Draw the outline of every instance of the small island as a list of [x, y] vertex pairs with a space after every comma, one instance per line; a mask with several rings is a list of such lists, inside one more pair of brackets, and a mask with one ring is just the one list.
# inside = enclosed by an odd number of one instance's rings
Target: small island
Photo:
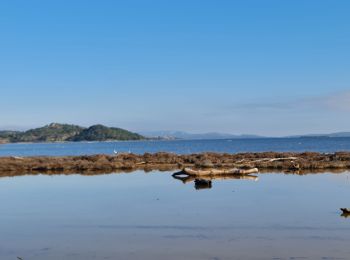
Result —
[[72, 141], [70, 142], [83, 141], [105, 141], [124, 140], [122, 141], [131, 140], [143, 140], [147, 138], [139, 134], [131, 132], [127, 130], [121, 128], [109, 127], [102, 125], [94, 125], [87, 128], [76, 125], [52, 123], [43, 127], [32, 129], [25, 131], [0, 131], [0, 143], [8, 143], [31, 142], [65, 142]]

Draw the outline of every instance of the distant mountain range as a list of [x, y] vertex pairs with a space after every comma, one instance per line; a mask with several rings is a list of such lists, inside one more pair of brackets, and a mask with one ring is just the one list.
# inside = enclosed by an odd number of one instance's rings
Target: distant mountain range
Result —
[[75, 125], [53, 123], [43, 127], [27, 130], [29, 131], [0, 131], [0, 143], [32, 142], [49, 142], [72, 141], [97, 141], [120, 140], [142, 140], [146, 138], [136, 133], [131, 132], [120, 128], [108, 127], [101, 125], [94, 125], [87, 128]]
[[303, 135], [289, 136], [293, 138], [294, 138], [297, 137], [295, 138], [306, 137], [326, 137], [330, 138], [339, 137], [350, 137], [350, 132], [336, 132], [338, 133], [322, 134], [311, 134]]
[[[264, 138], [268, 138], [270, 137], [255, 135], [250, 135], [244, 134], [240, 135], [236, 135], [224, 133], [218, 133], [214, 132], [210, 133], [195, 134], [181, 131], [150, 131], [148, 132], [141, 132], [142, 135], [149, 138], [154, 138], [172, 140], [180, 139], [187, 140], [194, 140], [217, 139], [243, 139]], [[321, 138], [323, 137], [327, 138], [338, 137], [350, 137], [350, 132], [337, 132], [339, 133], [323, 134], [312, 134], [302, 135], [286, 136], [282, 138], [300, 138], [317, 137]]]
[[150, 131], [148, 132], [141, 132], [142, 135], [151, 138], [155, 138], [172, 140], [177, 139], [191, 140], [210, 139], [235, 139], [254, 138], [263, 138], [262, 136], [254, 135], [237, 135], [222, 133], [216, 133], [216, 132], [197, 134], [184, 132], [182, 131]]
[[[122, 128], [109, 127], [102, 125], [94, 125], [87, 128], [76, 125], [52, 123], [43, 127], [32, 129], [25, 131], [0, 131], [0, 143], [33, 142], [51, 142], [74, 141], [101, 141], [124, 140], [145, 140], [149, 139], [160, 140], [175, 140], [179, 139], [184, 140], [197, 140], [220, 139], [242, 139], [265, 138], [269, 138], [264, 136], [254, 135], [237, 135], [213, 132], [200, 134], [198, 133], [191, 133], [180, 131], [159, 131], [141, 132], [141, 134], [131, 132]], [[323, 138], [346, 137], [350, 137], [350, 132], [337, 132], [339, 133], [323, 134], [313, 134], [303, 135], [287, 136], [284, 138]]]

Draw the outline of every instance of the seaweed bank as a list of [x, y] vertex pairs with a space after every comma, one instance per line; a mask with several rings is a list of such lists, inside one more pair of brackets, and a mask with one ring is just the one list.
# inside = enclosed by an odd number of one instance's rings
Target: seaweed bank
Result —
[[103, 172], [108, 173], [118, 171], [124, 171], [143, 170], [147, 171], [156, 170], [175, 170], [189, 167], [201, 169], [204, 168], [250, 168], [255, 167], [261, 170], [266, 170], [286, 172], [311, 171], [338, 170], [346, 170], [350, 169], [350, 152], [323, 153], [311, 152], [298, 153], [282, 152], [241, 153], [234, 154], [222, 153], [205, 153], [182, 155], [172, 153], [160, 152], [158, 153], [147, 153], [140, 155], [130, 153], [126, 153], [115, 155], [107, 155], [103, 154], [86, 156], [74, 156], [52, 157], [41, 156], [35, 157], [0, 157], [0, 173], [66, 173]]

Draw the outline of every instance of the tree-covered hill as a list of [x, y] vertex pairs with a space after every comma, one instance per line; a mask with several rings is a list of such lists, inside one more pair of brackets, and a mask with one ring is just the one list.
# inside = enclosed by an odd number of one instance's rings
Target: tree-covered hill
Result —
[[11, 142], [11, 140], [17, 136], [20, 132], [16, 131], [0, 131], [0, 143], [6, 143]]
[[119, 128], [112, 128], [101, 125], [97, 125], [86, 128], [77, 125], [63, 124], [53, 123], [42, 127], [28, 130], [23, 132], [15, 131], [0, 131], [0, 143], [30, 142], [50, 142], [73, 141], [96, 141], [119, 140], [141, 140], [145, 138], [138, 134], [130, 132], [126, 130]]
[[53, 123], [43, 127], [29, 130], [22, 133], [16, 135], [16, 137], [11, 141], [16, 142], [51, 142], [64, 141], [71, 137], [80, 133], [84, 128], [79, 126], [66, 124], [61, 124]]
[[130, 132], [126, 130], [119, 128], [108, 127], [101, 125], [95, 125], [81, 131], [79, 135], [77, 135], [70, 138], [70, 140], [75, 141], [95, 141], [116, 140], [139, 140], [144, 139], [144, 137], [138, 134]]

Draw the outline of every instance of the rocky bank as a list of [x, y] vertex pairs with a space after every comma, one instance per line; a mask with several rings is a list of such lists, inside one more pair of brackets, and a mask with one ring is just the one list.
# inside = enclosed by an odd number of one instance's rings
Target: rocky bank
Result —
[[142, 155], [130, 154], [129, 153], [114, 155], [69, 156], [61, 157], [0, 157], [0, 176], [6, 176], [18, 174], [39, 173], [109, 173], [119, 171], [131, 171], [140, 169], [145, 171], [158, 170], [180, 170], [185, 167], [200, 168], [248, 168], [255, 167], [263, 171], [299, 172], [306, 171], [345, 170], [350, 170], [350, 152], [338, 152], [330, 154], [326, 154], [313, 152], [298, 153], [274, 152], [229, 154], [225, 153], [208, 153], [181, 155], [170, 153], [161, 152], [152, 154], [146, 153]]

